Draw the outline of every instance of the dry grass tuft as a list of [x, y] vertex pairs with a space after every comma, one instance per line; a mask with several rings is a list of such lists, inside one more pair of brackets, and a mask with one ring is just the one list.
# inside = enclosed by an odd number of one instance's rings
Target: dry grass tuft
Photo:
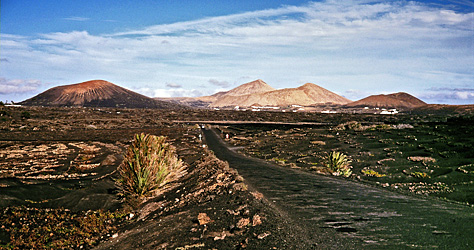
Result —
[[120, 178], [116, 181], [117, 185], [121, 190], [123, 195], [130, 200], [136, 199], [141, 200], [147, 196], [152, 195], [155, 190], [166, 183], [176, 179], [180, 176], [184, 169], [184, 165], [182, 161], [178, 159], [173, 146], [166, 142], [166, 137], [151, 135], [142, 133], [136, 135], [132, 144], [128, 149], [123, 161], [119, 168]]

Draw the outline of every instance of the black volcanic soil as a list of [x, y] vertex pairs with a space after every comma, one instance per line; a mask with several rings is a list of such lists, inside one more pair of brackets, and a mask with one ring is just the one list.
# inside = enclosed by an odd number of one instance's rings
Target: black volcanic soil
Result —
[[374, 184], [395, 191], [439, 198], [466, 204], [474, 204], [474, 185], [472, 181], [474, 170], [474, 129], [472, 116], [447, 117], [403, 115], [393, 116], [383, 122], [370, 121], [369, 119], [380, 117], [375, 115], [363, 116], [353, 116], [354, 120], [326, 126], [271, 126], [235, 125], [221, 126], [221, 133], [229, 135], [229, 142], [236, 146], [242, 147], [245, 154], [271, 161], [283, 166], [300, 169], [321, 174], [328, 174], [324, 165], [325, 158], [328, 152], [337, 151], [344, 153], [351, 159], [352, 173], [351, 179]]
[[[32, 107], [2, 107], [2, 121], [0, 125], [0, 205], [3, 211], [0, 215], [0, 248], [13, 249], [32, 248], [36, 249], [65, 248], [81, 249], [96, 246], [102, 242], [100, 249], [125, 249], [152, 248], [159, 249], [200, 247], [213, 248], [286, 248], [291, 241], [300, 237], [292, 235], [299, 229], [290, 223], [257, 192], [251, 193], [236, 172], [204, 150], [199, 139], [200, 128], [196, 125], [170, 122], [175, 116], [183, 117], [176, 111], [141, 109], [36, 108]], [[135, 134], [141, 132], [168, 136], [173, 145], [177, 146], [177, 153], [188, 165], [188, 173], [181, 179], [165, 187], [162, 194], [144, 203], [139, 210], [132, 210], [119, 199], [114, 183], [115, 170], [122, 159], [123, 152]], [[188, 112], [187, 117], [196, 118], [208, 112]], [[162, 233], [150, 235], [147, 231]]]
[[162, 194], [144, 203], [136, 216], [136, 220], [121, 228], [117, 237], [105, 242], [97, 247], [97, 249], [184, 249], [193, 248], [216, 249], [285, 249], [297, 247], [300, 243], [295, 244], [293, 240], [304, 238], [303, 234], [297, 232], [290, 223], [269, 204], [259, 192], [249, 192], [242, 178], [238, 176], [235, 170], [229, 169], [227, 163], [220, 161], [212, 154], [205, 153], [204, 157], [189, 169], [190, 173]]
[[[409, 192], [435, 196], [472, 203], [472, 147], [472, 118], [467, 116], [400, 115], [394, 116], [335, 114], [212, 111], [198, 110], [155, 110], [151, 109], [0, 107], [0, 206], [3, 210], [0, 216], [0, 247], [9, 249], [36, 248], [74, 248], [127, 249], [135, 248], [176, 249], [202, 248], [207, 249], [301, 249], [308, 244], [298, 225], [286, 218], [261, 195], [250, 188], [236, 172], [204, 150], [198, 136], [202, 130], [193, 122], [173, 122], [178, 120], [197, 121], [221, 121], [220, 130], [231, 135], [229, 141], [244, 148], [245, 153], [285, 165], [315, 172], [321, 165], [322, 154], [331, 150], [343, 151], [353, 159], [353, 179]], [[130, 210], [120, 200], [114, 185], [115, 169], [121, 161], [123, 152], [135, 134], [141, 132], [168, 136], [180, 156], [189, 166], [187, 175], [166, 187], [161, 194], [147, 201], [137, 210]], [[229, 121], [312, 122], [325, 124], [321, 126], [268, 124], [239, 125], [225, 123]], [[375, 171], [385, 177], [368, 176], [362, 173], [363, 169]], [[417, 179], [414, 172], [427, 173], [431, 178]], [[388, 125], [401, 125], [395, 129], [387, 129]]]

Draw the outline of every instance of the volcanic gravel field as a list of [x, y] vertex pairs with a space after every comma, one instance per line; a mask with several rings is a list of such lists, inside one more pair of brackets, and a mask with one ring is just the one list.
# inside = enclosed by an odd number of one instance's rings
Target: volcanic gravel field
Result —
[[307, 237], [305, 249], [409, 249], [413, 248], [426, 249], [470, 249], [474, 244], [474, 240], [471, 236], [474, 232], [472, 225], [474, 218], [474, 208], [432, 199], [424, 199], [417, 197], [404, 195], [367, 185], [342, 179], [312, 174], [305, 171], [283, 167], [254, 158], [249, 158], [235, 152], [232, 147], [228, 148], [222, 141], [215, 131], [209, 130], [205, 132], [207, 142], [218, 157], [229, 162], [230, 166], [237, 169], [250, 185], [261, 193], [271, 201], [292, 220], [301, 227]]
[[[394, 116], [335, 114], [219, 111], [184, 109], [180, 110], [92, 108], [0, 107], [0, 248], [9, 249], [203, 249], [354, 249], [445, 248], [472, 249], [473, 195], [473, 140], [472, 117], [465, 115], [414, 115], [402, 114]], [[116, 171], [134, 134], [143, 133], [166, 136], [188, 168], [181, 179], [164, 186], [160, 193], [134, 208], [124, 203], [115, 185]], [[324, 155], [332, 150], [342, 152], [350, 157], [353, 174], [348, 178], [329, 176], [324, 167]], [[204, 121], [211, 121], [221, 138], [229, 137], [225, 145], [213, 136]], [[205, 147], [206, 143], [205, 139], [217, 157]]]

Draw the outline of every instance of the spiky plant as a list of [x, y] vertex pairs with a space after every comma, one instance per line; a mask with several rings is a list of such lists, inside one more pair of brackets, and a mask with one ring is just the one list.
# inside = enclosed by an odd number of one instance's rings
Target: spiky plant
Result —
[[177, 158], [174, 147], [165, 141], [167, 137], [151, 135], [142, 133], [135, 135], [133, 143], [129, 147], [123, 161], [118, 170], [121, 177], [117, 181], [118, 186], [126, 197], [133, 197], [141, 199], [149, 195], [155, 190], [169, 181], [177, 177], [184, 167], [182, 161]]
[[337, 152], [333, 151], [329, 153], [328, 154], [326, 158], [326, 167], [331, 171], [333, 175], [339, 176], [341, 175], [345, 177], [349, 177], [352, 173], [351, 167], [350, 165], [351, 161], [348, 159], [346, 155], [340, 152]]

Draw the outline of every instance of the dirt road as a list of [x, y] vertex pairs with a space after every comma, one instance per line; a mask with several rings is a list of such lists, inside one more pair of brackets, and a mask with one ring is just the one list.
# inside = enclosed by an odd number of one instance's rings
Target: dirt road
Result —
[[205, 139], [210, 149], [214, 151], [217, 157], [229, 162], [230, 167], [237, 169], [239, 174], [243, 176], [250, 187], [259, 191], [283, 213], [307, 234], [307, 241], [306, 245], [308, 249], [474, 249], [474, 209], [470, 207], [436, 200], [403, 195], [378, 188], [338, 178], [333, 178], [281, 167], [258, 159], [251, 158], [238, 154], [235, 149], [224, 143], [214, 130], [204, 130]]

